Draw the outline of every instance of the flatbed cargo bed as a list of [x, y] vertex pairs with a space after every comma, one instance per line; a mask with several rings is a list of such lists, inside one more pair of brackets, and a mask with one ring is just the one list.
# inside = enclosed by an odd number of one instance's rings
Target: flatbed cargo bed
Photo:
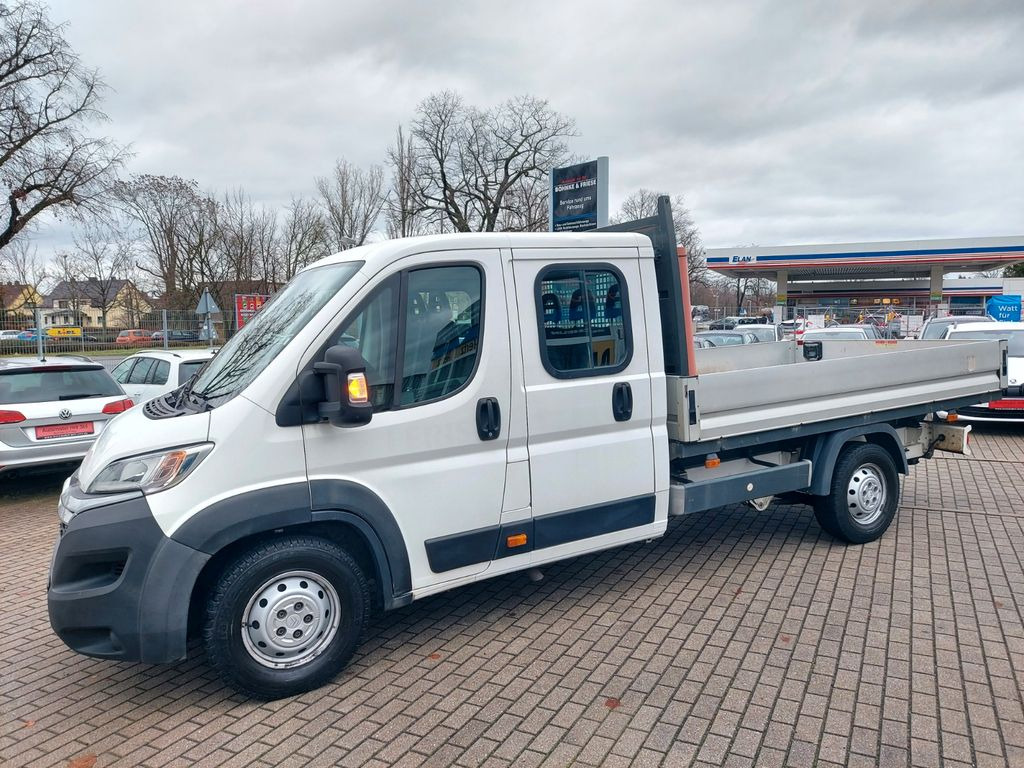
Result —
[[824, 340], [821, 360], [805, 360], [801, 348], [794, 341], [702, 349], [695, 352], [696, 376], [668, 376], [668, 428], [675, 455], [691, 455], [720, 448], [754, 444], [834, 428], [843, 422], [865, 423], [919, 417], [936, 410], [947, 410], [996, 398], [1006, 386], [1006, 345], [988, 342], [858, 341]]

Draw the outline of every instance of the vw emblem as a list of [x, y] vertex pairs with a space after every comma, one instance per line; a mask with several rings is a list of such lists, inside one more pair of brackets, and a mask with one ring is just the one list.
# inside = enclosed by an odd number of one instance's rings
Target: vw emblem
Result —
[[70, 410], [65, 408], [60, 411], [58, 415], [61, 420], [67, 420], [71, 418], [72, 414]]

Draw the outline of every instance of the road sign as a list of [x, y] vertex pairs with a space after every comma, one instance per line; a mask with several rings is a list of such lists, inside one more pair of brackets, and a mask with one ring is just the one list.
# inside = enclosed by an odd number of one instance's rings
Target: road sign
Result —
[[196, 314], [205, 315], [220, 313], [220, 310], [207, 289], [204, 289], [204, 291], [195, 310]]
[[600, 157], [594, 160], [563, 168], [552, 169], [550, 176], [550, 208], [549, 231], [585, 231], [608, 225], [608, 157]]

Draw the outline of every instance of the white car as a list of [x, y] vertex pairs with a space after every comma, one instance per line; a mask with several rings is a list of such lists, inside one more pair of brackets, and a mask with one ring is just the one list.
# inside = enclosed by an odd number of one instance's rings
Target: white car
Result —
[[142, 403], [172, 390], [185, 383], [207, 363], [214, 355], [216, 350], [185, 350], [179, 351], [147, 350], [129, 356], [113, 369], [112, 376], [136, 403]]
[[869, 337], [868, 332], [863, 328], [857, 327], [845, 328], [841, 326], [836, 327], [820, 328], [806, 330], [802, 335], [802, 340], [804, 344], [808, 341], [837, 340], [848, 341], [867, 340], [875, 337]]
[[0, 330], [0, 341], [14, 341], [18, 340], [18, 337], [21, 332], [20, 330]]
[[18, 358], [0, 359], [0, 473], [9, 470], [49, 464], [58, 464], [82, 459], [111, 418], [134, 405], [103, 366], [80, 357], [54, 356], [45, 360]]
[[975, 340], [982, 339], [1008, 339], [1008, 382], [1007, 397], [998, 400], [958, 409], [957, 413], [966, 420], [975, 421], [1024, 421], [1024, 322], [981, 322], [971, 320], [965, 323], [951, 325], [945, 332], [945, 339]]

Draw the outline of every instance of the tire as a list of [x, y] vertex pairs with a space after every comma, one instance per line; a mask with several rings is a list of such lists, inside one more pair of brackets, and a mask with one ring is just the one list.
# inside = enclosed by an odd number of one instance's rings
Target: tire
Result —
[[872, 443], [853, 443], [844, 447], [840, 453], [833, 471], [830, 495], [815, 498], [814, 509], [816, 518], [820, 526], [833, 537], [852, 544], [863, 544], [880, 538], [889, 527], [898, 509], [900, 488], [897, 468], [891, 456], [884, 448]]
[[347, 664], [357, 647], [370, 615], [371, 598], [367, 578], [351, 555], [330, 541], [310, 536], [290, 536], [258, 544], [237, 556], [222, 571], [207, 600], [203, 641], [209, 663], [229, 686], [250, 697], [269, 700], [295, 695], [319, 687], [334, 678]]

